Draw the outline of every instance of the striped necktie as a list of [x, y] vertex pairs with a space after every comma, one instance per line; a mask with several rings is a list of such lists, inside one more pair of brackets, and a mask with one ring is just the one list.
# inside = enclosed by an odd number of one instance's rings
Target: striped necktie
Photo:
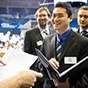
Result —
[[47, 36], [48, 35], [47, 30], [43, 30], [43, 34], [44, 32]]
[[61, 48], [60, 39], [58, 39], [56, 43], [56, 50], [58, 53]]
[[84, 35], [88, 32], [86, 31], [82, 31], [81, 34]]
[[88, 32], [87, 31], [83, 31], [82, 30], [81, 35], [85, 35], [84, 36], [88, 37]]
[[61, 51], [62, 46], [61, 45], [61, 40], [58, 36], [57, 38], [56, 45], [56, 51], [58, 55]]
[[61, 41], [59, 37], [57, 37], [56, 44], [56, 56], [58, 59], [61, 53], [62, 48], [61, 43]]
[[48, 35], [47, 30], [43, 30], [42, 33], [43, 38], [44, 38]]

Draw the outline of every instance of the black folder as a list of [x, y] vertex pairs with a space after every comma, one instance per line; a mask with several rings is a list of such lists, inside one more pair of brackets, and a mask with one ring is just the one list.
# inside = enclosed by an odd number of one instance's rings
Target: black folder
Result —
[[[46, 68], [48, 75], [51, 81], [54, 77], [58, 78], [59, 81], [61, 78], [65, 79], [64, 77], [65, 77], [65, 75], [68, 75], [69, 73], [73, 73], [76, 70], [77, 71], [77, 70], [79, 71], [80, 70], [84, 69], [87, 63], [88, 63], [88, 56], [87, 56], [78, 62], [80, 61], [73, 65], [71, 67], [60, 73], [48, 60], [41, 52], [39, 49], [35, 49], [38, 56], [38, 58], [41, 61], [42, 64]], [[78, 69], [80, 69], [78, 70]], [[87, 62], [87, 63], [86, 62]]]

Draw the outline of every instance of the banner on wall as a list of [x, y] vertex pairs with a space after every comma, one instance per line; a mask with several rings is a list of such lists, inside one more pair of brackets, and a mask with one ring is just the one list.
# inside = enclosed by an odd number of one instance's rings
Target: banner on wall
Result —
[[20, 30], [23, 29], [18, 27], [21, 26], [25, 24], [27, 22], [28, 22], [29, 19], [22, 19], [24, 20], [20, 19], [14, 19], [16, 18], [12, 19], [4, 18], [0, 18], [0, 33], [3, 32], [4, 34], [8, 32], [6, 31], [12, 31], [13, 33], [20, 34]]

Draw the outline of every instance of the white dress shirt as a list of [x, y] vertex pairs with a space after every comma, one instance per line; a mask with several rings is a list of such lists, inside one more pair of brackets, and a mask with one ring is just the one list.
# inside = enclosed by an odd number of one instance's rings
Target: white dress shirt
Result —
[[43, 38], [43, 39], [48, 35], [50, 34], [49, 30], [49, 26], [47, 25], [45, 29], [43, 29], [38, 25], [40, 32]]

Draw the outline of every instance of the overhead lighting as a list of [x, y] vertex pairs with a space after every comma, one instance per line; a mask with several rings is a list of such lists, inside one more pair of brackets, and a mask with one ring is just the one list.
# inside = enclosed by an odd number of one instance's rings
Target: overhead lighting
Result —
[[46, 3], [44, 2], [39, 4], [40, 6], [47, 5], [54, 5], [54, 2], [50, 2]]

